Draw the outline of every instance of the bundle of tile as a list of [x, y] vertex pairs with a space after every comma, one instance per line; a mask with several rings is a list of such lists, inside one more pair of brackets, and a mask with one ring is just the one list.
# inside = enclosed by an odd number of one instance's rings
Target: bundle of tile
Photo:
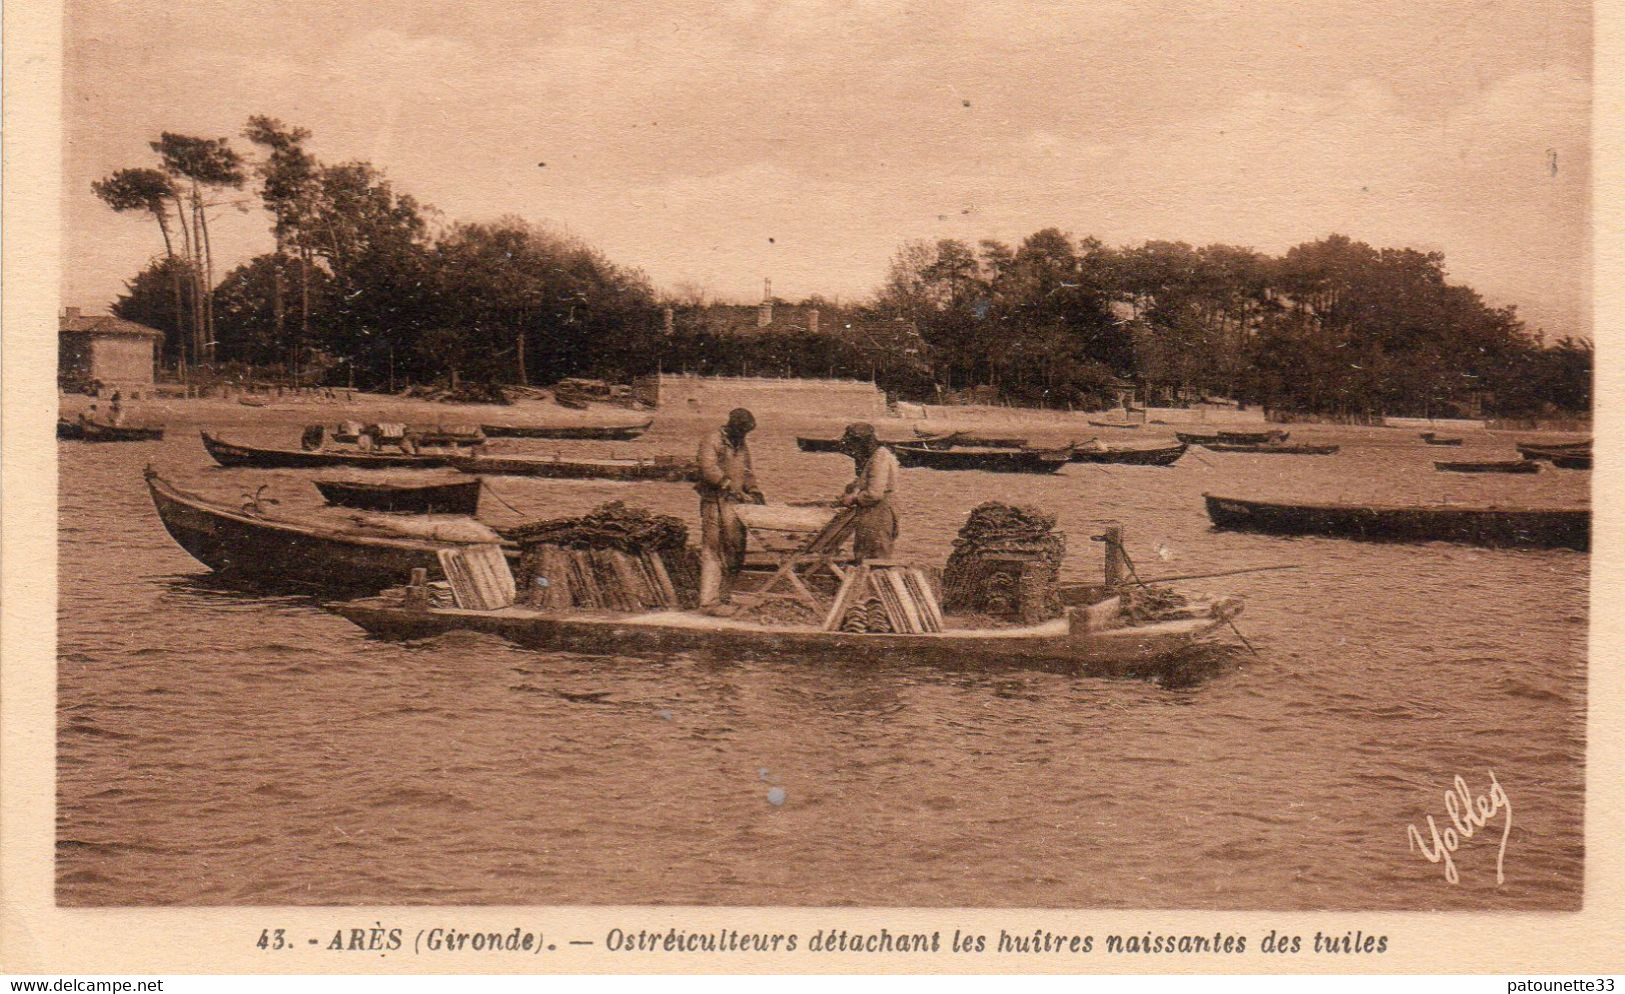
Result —
[[943, 626], [942, 613], [930, 580], [921, 570], [903, 563], [877, 560], [870, 560], [848, 571], [825, 619], [824, 629], [830, 631], [917, 634], [942, 631]]

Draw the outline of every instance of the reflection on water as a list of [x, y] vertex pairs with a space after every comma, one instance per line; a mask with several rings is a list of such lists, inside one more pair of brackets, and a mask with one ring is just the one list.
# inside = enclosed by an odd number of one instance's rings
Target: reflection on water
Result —
[[[1432, 472], [1434, 453], [1405, 431], [1294, 428], [1295, 437], [1344, 445], [1338, 457], [1258, 457], [1194, 451], [1172, 469], [1072, 465], [1055, 478], [905, 470], [901, 557], [940, 563], [971, 506], [1015, 495], [1058, 512], [1070, 538], [1069, 578], [1099, 576], [1098, 522], [1122, 520], [1140, 573], [1149, 577], [1295, 562], [1303, 568], [1194, 582], [1191, 592], [1244, 594], [1249, 606], [1238, 622], [1258, 656], [1235, 643], [1198, 649], [1161, 683], [1081, 679], [1045, 672], [928, 669], [886, 659], [817, 664], [691, 656], [639, 659], [528, 652], [493, 638], [459, 633], [409, 644], [374, 641], [309, 598], [246, 593], [214, 580], [163, 533], [139, 476], [144, 463], [223, 500], [266, 483], [284, 514], [319, 508], [309, 472], [212, 469], [194, 434], [176, 426], [162, 444], [61, 447], [58, 888], [62, 904], [654, 903], [1302, 908], [1569, 908], [1580, 902], [1587, 556], [1570, 552], [1379, 545], [1210, 531], [1201, 492], [1328, 499], [1418, 499], [1561, 505], [1586, 499], [1586, 473], [1467, 477]], [[1501, 889], [1494, 886], [1494, 846], [1462, 845], [1456, 888], [1406, 847], [1405, 825], [1437, 810], [1454, 775], [1483, 783], [1492, 767], [1518, 812]], [[838, 494], [851, 465], [840, 457], [796, 452], [791, 436], [834, 428], [765, 418], [753, 442], [759, 475], [775, 501]], [[692, 520], [696, 498], [687, 486], [492, 479], [502, 500], [543, 515], [575, 513], [624, 497]], [[663, 415], [647, 439], [613, 446], [619, 455], [689, 449], [705, 422]], [[1504, 458], [1510, 438], [1474, 433], [1459, 458]], [[292, 444], [294, 422], [259, 439]], [[490, 521], [515, 519], [487, 496]]]

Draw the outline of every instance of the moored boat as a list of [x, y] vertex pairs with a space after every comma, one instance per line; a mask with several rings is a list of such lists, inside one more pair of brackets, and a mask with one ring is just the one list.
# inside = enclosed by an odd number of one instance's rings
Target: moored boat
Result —
[[653, 418], [634, 423], [611, 425], [556, 424], [546, 425], [481, 424], [482, 432], [489, 437], [540, 438], [564, 440], [590, 440], [623, 441], [635, 439], [645, 433], [652, 426]]
[[[827, 453], [844, 453], [843, 439], [839, 437], [796, 436], [798, 450], [806, 452]], [[911, 445], [934, 445], [947, 436], [930, 436], [926, 438], [894, 439], [881, 439], [880, 444], [890, 447], [902, 444]]]
[[1461, 446], [1465, 440], [1461, 437], [1453, 437], [1439, 436], [1432, 432], [1424, 432], [1419, 434], [1425, 444], [1440, 446]]
[[1211, 452], [1289, 455], [1331, 455], [1340, 451], [1339, 445], [1284, 444], [1280, 443], [1249, 444], [1207, 443], [1203, 446]]
[[954, 431], [942, 433], [935, 433], [915, 428], [915, 442], [905, 442], [901, 444], [924, 444], [934, 447], [977, 447], [1000, 448], [1025, 448], [1028, 440], [1024, 437], [989, 435], [972, 431]]
[[1072, 450], [1068, 448], [1058, 449], [1035, 449], [959, 446], [940, 449], [917, 445], [896, 445], [893, 449], [901, 466], [926, 469], [1026, 473], [1054, 473], [1069, 462]]
[[1434, 461], [1436, 471], [1464, 473], [1484, 473], [1527, 474], [1539, 472], [1539, 462], [1524, 460], [1500, 460], [1498, 461]]
[[1554, 454], [1551, 460], [1554, 466], [1558, 468], [1572, 470], [1588, 470], [1592, 468], [1592, 455], [1588, 452], [1583, 453], [1563, 454]]
[[1072, 447], [1070, 460], [1074, 462], [1132, 465], [1171, 466], [1183, 456], [1189, 447], [1186, 443], [1150, 448], [1106, 447], [1097, 449], [1087, 446]]
[[449, 457], [439, 454], [415, 454], [353, 450], [312, 449], [308, 450], [267, 449], [234, 443], [201, 430], [200, 435], [205, 449], [216, 462], [227, 467], [284, 468], [311, 468], [341, 466], [364, 468], [432, 468], [446, 465]]
[[317, 480], [312, 483], [329, 503], [359, 509], [401, 513], [477, 515], [481, 479], [471, 479], [423, 484], [382, 483], [339, 480]]
[[628, 614], [545, 611], [516, 606], [487, 611], [408, 606], [403, 592], [332, 604], [329, 608], [374, 635], [394, 639], [421, 639], [461, 629], [490, 634], [536, 650], [642, 656], [693, 653], [730, 658], [782, 658], [794, 661], [860, 659], [953, 667], [1035, 667], [1094, 676], [1150, 676], [1167, 672], [1172, 660], [1239, 613], [1241, 604], [1229, 599], [1203, 604], [1188, 617], [1135, 625], [1124, 618], [1116, 595], [1085, 608], [1067, 608], [1063, 617], [1038, 625], [993, 629], [946, 628], [939, 632], [904, 634], [828, 631], [809, 625], [766, 625], [675, 610]]
[[1218, 430], [1211, 432], [1176, 432], [1176, 437], [1182, 442], [1189, 444], [1207, 446], [1214, 444], [1253, 445], [1286, 441], [1290, 436], [1290, 432], [1274, 430], [1255, 431]]
[[1516, 443], [1516, 447], [1522, 458], [1529, 460], [1551, 461], [1558, 456], [1590, 456], [1592, 449], [1592, 443], [1590, 439], [1582, 441], [1569, 443]]
[[60, 418], [56, 422], [56, 437], [60, 440], [81, 440], [85, 437], [81, 422]]
[[169, 535], [197, 561], [231, 578], [274, 589], [375, 592], [399, 581], [416, 568], [425, 568], [432, 579], [443, 576], [437, 550], [466, 543], [385, 534], [356, 527], [341, 527], [325, 523], [269, 518], [249, 507], [233, 507], [176, 487], [148, 467], [145, 476], [159, 518]]
[[584, 458], [557, 456], [507, 456], [478, 455], [449, 457], [447, 463], [461, 472], [476, 474], [513, 475], [563, 479], [592, 479], [622, 481], [692, 482], [698, 479], [698, 466], [692, 461], [682, 461], [674, 457], [663, 457], [632, 459], [620, 458]]
[[1289, 535], [1310, 535], [1378, 541], [1446, 541], [1493, 547], [1532, 547], [1589, 550], [1591, 517], [1589, 508], [1510, 508], [1464, 505], [1394, 505], [1273, 502], [1204, 494], [1207, 511], [1215, 527]]
[[164, 434], [164, 426], [115, 425], [88, 420], [79, 423], [80, 432], [79, 437], [88, 442], [129, 442], [162, 440]]
[[1138, 429], [1142, 427], [1142, 423], [1113, 422], [1111, 421], [1087, 420], [1087, 424], [1094, 427], [1118, 429]]

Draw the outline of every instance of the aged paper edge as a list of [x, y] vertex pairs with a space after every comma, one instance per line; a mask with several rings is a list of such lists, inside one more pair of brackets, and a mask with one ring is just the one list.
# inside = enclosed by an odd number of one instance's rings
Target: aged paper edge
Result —
[[[720, 908], [406, 908], [58, 909], [54, 904], [54, 818], [56, 482], [54, 348], [60, 261], [61, 3], [36, 0], [4, 8], [4, 333], [0, 565], [0, 885], [0, 972], [102, 974], [312, 972], [330, 973], [735, 972], [1577, 973], [1618, 970], [1618, 922], [1625, 921], [1625, 848], [1614, 834], [1625, 819], [1625, 673], [1619, 665], [1625, 625], [1617, 608], [1625, 572], [1625, 513], [1609, 502], [1596, 500], [1592, 570], [1584, 904], [1576, 913], [1173, 912], [1076, 910]], [[810, 932], [819, 928], [1073, 930], [1095, 934], [1235, 931], [1255, 938], [1269, 931], [1361, 930], [1390, 938], [1386, 956], [1274, 957], [1255, 951], [1224, 957], [873, 956], [807, 953], [767, 956], [609, 953], [601, 945], [608, 928], [668, 927]], [[389, 958], [303, 955], [276, 962], [252, 946], [262, 927], [277, 926], [313, 935], [377, 923], [408, 930], [450, 925], [469, 930], [525, 928], [598, 941], [590, 950], [566, 948], [542, 960], [463, 954]], [[1596, 427], [1601, 456], [1593, 481], [1594, 492], [1609, 493], [1620, 472], [1625, 364], [1615, 352], [1625, 320], [1625, 286], [1617, 279], [1592, 277], [1598, 365]], [[1596, 5], [1593, 192], [1625, 190], [1624, 73], [1618, 63], [1625, 31], [1625, 9]], [[1593, 197], [1594, 274], [1625, 272], [1625, 199]]]

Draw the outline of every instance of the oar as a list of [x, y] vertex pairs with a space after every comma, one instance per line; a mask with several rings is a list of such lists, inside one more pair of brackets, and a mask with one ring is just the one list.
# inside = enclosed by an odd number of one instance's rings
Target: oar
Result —
[[1284, 564], [1278, 565], [1262, 566], [1208, 573], [1156, 577], [1143, 582], [1149, 583], [1165, 583], [1177, 581], [1223, 577], [1248, 573], [1267, 571], [1290, 570], [1302, 568], [1301, 564]]

